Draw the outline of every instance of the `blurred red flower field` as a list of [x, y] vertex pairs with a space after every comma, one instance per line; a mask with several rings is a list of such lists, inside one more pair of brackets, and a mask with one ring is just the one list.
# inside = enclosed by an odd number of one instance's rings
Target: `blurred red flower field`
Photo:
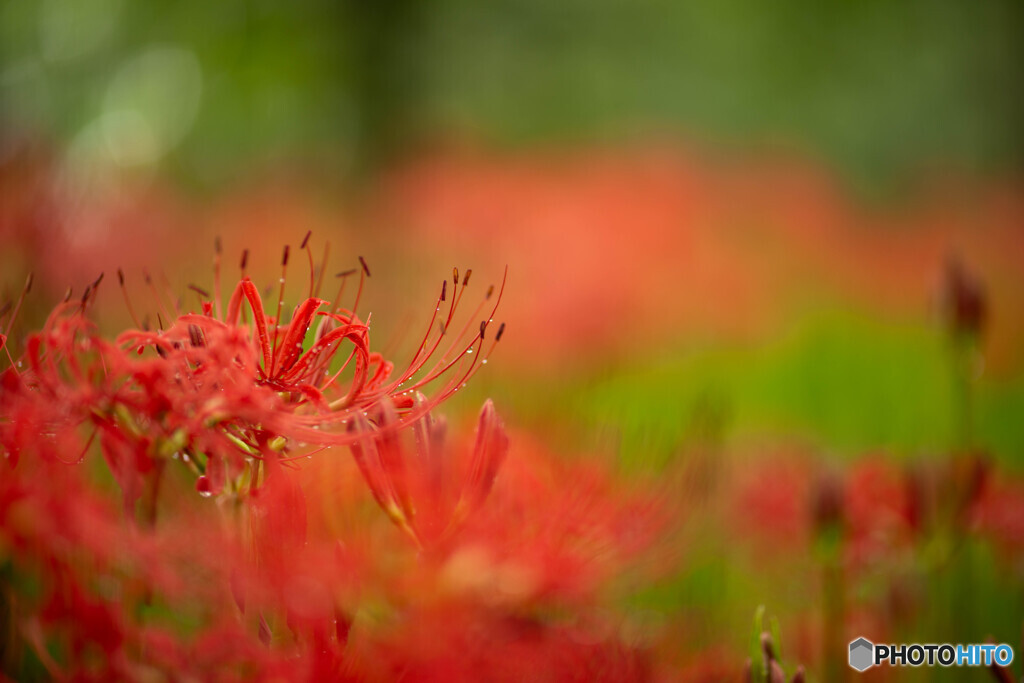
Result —
[[[935, 182], [897, 203], [863, 208], [820, 168], [790, 159], [717, 160], [679, 146], [505, 155], [460, 151], [429, 155], [394, 169], [359, 197], [279, 170], [199, 201], [156, 181], [120, 184], [70, 205], [58, 163], [26, 152], [0, 172], [0, 234], [6, 242], [0, 425], [4, 674], [14, 679], [125, 680], [742, 680], [841, 680], [847, 673], [844, 647], [860, 634], [889, 643], [933, 633], [963, 642], [1019, 640], [1022, 596], [1024, 501], [1015, 417], [1021, 406], [1021, 193], [1014, 183]], [[751, 419], [744, 396], [783, 391], [744, 373], [791, 372], [822, 399], [842, 392], [827, 356], [790, 369], [765, 350], [825, 309], [866, 319], [901, 322], [924, 347], [862, 327], [839, 327], [842, 353], [925, 358], [924, 413], [949, 417], [939, 432], [910, 409], [893, 409], [910, 438], [861, 448], [831, 439], [827, 423]], [[685, 363], [694, 352], [732, 382], [700, 394], [709, 378]], [[870, 365], [870, 381], [899, 369]], [[899, 379], [898, 400], [916, 393]]]

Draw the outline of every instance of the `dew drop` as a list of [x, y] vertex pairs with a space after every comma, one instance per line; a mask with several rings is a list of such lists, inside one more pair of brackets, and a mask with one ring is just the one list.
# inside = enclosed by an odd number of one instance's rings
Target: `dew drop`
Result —
[[196, 480], [196, 489], [201, 496], [205, 498], [211, 497], [212, 493], [210, 481], [204, 474]]

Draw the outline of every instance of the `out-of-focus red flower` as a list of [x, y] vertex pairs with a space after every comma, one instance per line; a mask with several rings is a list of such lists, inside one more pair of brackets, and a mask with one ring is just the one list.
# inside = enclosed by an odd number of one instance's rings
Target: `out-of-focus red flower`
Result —
[[981, 533], [991, 538], [1003, 556], [1019, 564], [1024, 556], [1024, 480], [1004, 473], [1000, 476], [990, 478], [974, 510], [975, 521]]
[[902, 471], [881, 457], [859, 460], [847, 475], [844, 498], [846, 502], [845, 515], [848, 531], [846, 550], [847, 560], [855, 564], [869, 563], [888, 556], [897, 549], [913, 542], [910, 504], [907, 497], [907, 488]]
[[931, 305], [933, 285], [947, 253], [958, 253], [971, 262], [990, 286], [990, 318], [1001, 321], [986, 341], [986, 355], [994, 370], [1011, 370], [1020, 364], [1024, 328], [1019, 234], [1024, 208], [1018, 180], [983, 185], [963, 177], [924, 184], [892, 206], [866, 206], [842, 188], [838, 178], [808, 161], [776, 155], [723, 161], [687, 148], [659, 145], [565, 153], [498, 154], [460, 150], [431, 155], [396, 171], [381, 187], [379, 207], [385, 222], [406, 225], [414, 244], [435, 244], [439, 238], [458, 247], [461, 257], [486, 264], [488, 254], [499, 254], [523, 280], [544, 285], [527, 289], [510, 298], [504, 314], [517, 329], [545, 329], [545, 336], [518, 340], [512, 362], [562, 364], [582, 353], [605, 357], [631, 353], [638, 340], [655, 347], [687, 337], [734, 337], [770, 332], [794, 310], [834, 298], [871, 310], [924, 318]]
[[755, 551], [764, 557], [788, 555], [808, 547], [812, 539], [813, 525], [811, 506], [814, 470], [806, 455], [798, 453], [780, 453], [767, 455], [756, 460], [746, 458], [738, 464], [739, 470], [731, 483], [733, 490], [725, 492], [731, 497], [728, 519], [746, 540], [750, 540]]
[[[375, 500], [393, 522], [412, 537], [420, 547], [432, 545], [457, 529], [469, 516], [480, 508], [489, 494], [509, 449], [508, 438], [491, 402], [487, 400], [480, 414], [475, 440], [467, 469], [460, 478], [444, 449], [444, 421], [434, 421], [428, 414], [413, 425], [412, 434], [402, 434], [398, 414], [389, 404], [381, 404], [372, 419], [356, 418], [352, 429], [363, 436], [352, 448], [354, 458]], [[426, 401], [420, 394], [417, 402]]]

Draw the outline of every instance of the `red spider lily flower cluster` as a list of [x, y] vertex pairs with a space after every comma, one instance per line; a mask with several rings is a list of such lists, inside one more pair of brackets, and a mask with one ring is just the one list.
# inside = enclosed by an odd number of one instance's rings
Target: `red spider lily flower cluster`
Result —
[[[256, 286], [245, 274], [246, 254], [242, 260], [243, 276], [224, 308], [220, 295], [220, 250], [218, 245], [215, 267], [215, 295], [193, 286], [200, 295], [201, 312], [170, 311], [147, 276], [163, 315], [171, 319], [167, 329], [152, 330], [141, 324], [110, 343], [95, 332], [83, 314], [101, 281], [94, 282], [78, 302], [66, 302], [54, 311], [42, 332], [29, 338], [22, 371], [13, 365], [8, 372], [7, 415], [17, 415], [17, 404], [42, 401], [66, 409], [67, 424], [92, 424], [129, 506], [142, 494], [140, 477], [156, 466], [154, 461], [178, 456], [197, 473], [197, 487], [204, 493], [219, 493], [226, 485], [237, 492], [243, 476], [254, 476], [247, 465], [281, 455], [298, 444], [341, 447], [361, 440], [369, 411], [393, 413], [396, 429], [412, 425], [459, 388], [478, 370], [503, 334], [503, 327], [488, 339], [487, 331], [502, 296], [489, 289], [474, 316], [494, 297], [488, 316], [476, 326], [469, 321], [457, 336], [448, 333], [469, 281], [470, 271], [460, 281], [456, 270], [447, 312], [443, 312], [448, 287], [445, 281], [422, 342], [404, 372], [370, 348], [369, 327], [355, 312], [369, 268], [362, 259], [356, 303], [350, 310], [316, 297], [320, 282], [311, 277], [309, 296], [299, 304], [288, 323], [282, 320], [284, 271], [276, 315], [268, 315]], [[11, 418], [4, 430], [36, 431], [37, 425]], [[9, 457], [16, 458], [20, 438], [4, 438]], [[353, 271], [340, 272], [339, 296]], [[441, 385], [428, 398], [419, 393], [426, 385]], [[133, 311], [122, 272], [118, 273], [129, 309]], [[286, 246], [281, 266], [287, 269], [289, 252]], [[312, 259], [307, 236], [302, 245]]]
[[[483, 405], [472, 440], [448, 444], [446, 421], [431, 412], [479, 370], [505, 332], [491, 324], [505, 285], [489, 288], [467, 322], [455, 322], [472, 273], [455, 273], [441, 288], [425, 333], [403, 370], [372, 349], [369, 323], [357, 311], [369, 265], [341, 273], [335, 303], [320, 299], [325, 263], [314, 269], [307, 238], [302, 245], [312, 265], [308, 289], [290, 317], [283, 316], [283, 284], [273, 313], [246, 271], [226, 301], [220, 294], [220, 247], [216, 251], [212, 293], [196, 285], [197, 310], [185, 310], [147, 277], [145, 282], [158, 309], [155, 326], [137, 317], [123, 272], [117, 276], [136, 327], [109, 339], [88, 319], [102, 276], [77, 297], [68, 296], [22, 345], [10, 334], [25, 294], [0, 314], [6, 368], [0, 377], [0, 629], [16, 646], [4, 649], [1, 671], [16, 678], [149, 680], [170, 673], [198, 680], [390, 680], [403, 674], [418, 680], [475, 680], [482, 672], [508, 677], [646, 679], [653, 671], [647, 645], [625, 635], [629, 630], [594, 605], [636, 555], [654, 549], [670, 518], [661, 502], [622, 493], [600, 467], [558, 465], [534, 444], [515, 450], [491, 401]], [[349, 487], [342, 496], [309, 497], [323, 482], [309, 479], [327, 462], [347, 470], [323, 481]], [[101, 461], [120, 489], [121, 509], [94, 477]], [[360, 283], [351, 309], [338, 304], [348, 281]], [[337, 446], [349, 457], [306, 457]], [[344, 533], [324, 520], [357, 519]], [[202, 495], [180, 496], [194, 486]]]

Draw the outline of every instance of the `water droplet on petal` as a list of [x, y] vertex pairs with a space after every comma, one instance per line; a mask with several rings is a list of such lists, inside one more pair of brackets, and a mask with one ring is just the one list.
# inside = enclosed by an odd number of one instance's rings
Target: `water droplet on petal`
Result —
[[204, 475], [198, 478], [196, 482], [196, 488], [200, 495], [207, 498], [212, 496], [211, 484], [208, 478]]

